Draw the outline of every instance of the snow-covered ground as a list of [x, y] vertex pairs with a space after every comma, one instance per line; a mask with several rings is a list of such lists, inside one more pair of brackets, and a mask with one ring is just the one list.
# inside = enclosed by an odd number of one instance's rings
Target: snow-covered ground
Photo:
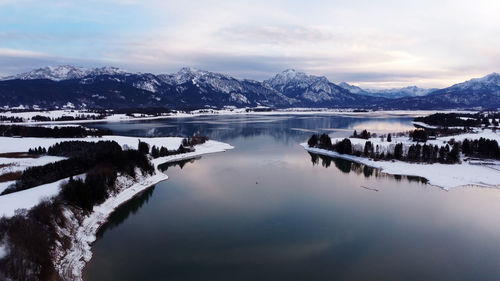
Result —
[[14, 182], [16, 181], [6, 181], [8, 182], [4, 182], [0, 183], [0, 193], [1, 193], [12, 184], [16, 183]]
[[0, 259], [1, 259], [7, 254], [7, 250], [5, 249], [4, 245], [1, 245], [0, 243]]
[[[66, 178], [57, 181], [21, 191], [16, 192], [0, 196], [0, 217], [10, 217], [14, 215], [16, 210], [21, 209], [30, 209], [40, 203], [42, 200], [51, 198], [58, 194], [60, 189], [61, 184], [66, 182], [70, 178]], [[78, 175], [80, 176], [75, 176], [75, 178], [83, 178], [85, 175]]]
[[[316, 148], [311, 148], [305, 143], [300, 144], [307, 150], [314, 153], [340, 158], [367, 165], [379, 169], [388, 174], [417, 176], [422, 177], [427, 179], [429, 184], [437, 186], [447, 190], [454, 187], [471, 185], [489, 187], [500, 187], [500, 161], [490, 161], [490, 165], [478, 165], [477, 163], [464, 161], [459, 164], [444, 164], [436, 163], [432, 164], [416, 163], [411, 163], [400, 161], [377, 161], [364, 157], [359, 157], [352, 155], [342, 154], [332, 151]], [[482, 137], [489, 139], [493, 139], [500, 143], [500, 135], [489, 129], [482, 130], [478, 129], [475, 133], [470, 133], [446, 137], [441, 137], [434, 140], [427, 141], [427, 144], [442, 146], [452, 138], [457, 141], [461, 141], [465, 139], [478, 139]], [[392, 142], [388, 142], [384, 139], [374, 138], [369, 139], [372, 143], [374, 147], [379, 146], [379, 152], [385, 152], [390, 151], [392, 154], [397, 143], [403, 143], [406, 148], [413, 143], [408, 137], [397, 137], [393, 136]], [[349, 138], [355, 150], [362, 151], [367, 140], [356, 138]], [[342, 140], [342, 138], [332, 138], [332, 144]]]
[[90, 142], [107, 141], [115, 141], [123, 147], [125, 145], [130, 148], [137, 149], [139, 139], [149, 144], [149, 145], [164, 146], [169, 149], [177, 149], [181, 143], [183, 138], [179, 137], [156, 137], [152, 138], [144, 137], [132, 137], [108, 135], [110, 136], [77, 138], [35, 138], [30, 137], [22, 138], [0, 137], [0, 153], [13, 152], [27, 152], [29, 148], [39, 147], [39, 146], [47, 148], [59, 142], [70, 141], [86, 141]]
[[82, 115], [99, 116], [99, 114], [94, 112], [75, 110], [59, 110], [43, 111], [36, 111], [14, 112], [10, 111], [4, 112], [0, 112], [0, 115], [12, 117], [17, 117], [22, 118], [27, 121], [31, 120], [33, 117], [38, 115], [53, 118], [59, 118], [65, 116], [76, 117]]
[[247, 108], [230, 108], [226, 109], [206, 109], [196, 110], [189, 112], [184, 112], [180, 111], [173, 113], [169, 113], [159, 116], [136, 114], [132, 117], [125, 114], [112, 114], [100, 120], [86, 120], [64, 121], [53, 121], [35, 122], [30, 119], [34, 116], [39, 115], [54, 118], [58, 118], [64, 116], [71, 116], [75, 117], [82, 114], [89, 115], [99, 115], [95, 113], [82, 110], [64, 110], [42, 111], [16, 112], [7, 111], [0, 114], [4, 116], [21, 117], [26, 121], [14, 124], [20, 125], [39, 124], [37, 125], [58, 124], [77, 124], [86, 123], [109, 122], [114, 122], [138, 120], [151, 120], [173, 118], [178, 118], [217, 115], [287, 115], [291, 114], [296, 115], [314, 115], [318, 114], [348, 116], [366, 116], [375, 117], [398, 116], [425, 116], [439, 112], [449, 112], [474, 113], [469, 111], [434, 111], [427, 110], [413, 111], [399, 110], [360, 112], [349, 109], [305, 108], [296, 108], [282, 109], [270, 111], [247, 111]]
[[[0, 165], [7, 165], [7, 166], [0, 168], [0, 175], [13, 172], [22, 171], [29, 167], [36, 166], [41, 166], [50, 163], [59, 161], [67, 158], [62, 157], [53, 156], [43, 156], [36, 158], [12, 158], [0, 157]], [[1, 187], [0, 188], [1, 193]], [[1, 186], [1, 182], [0, 185]]]

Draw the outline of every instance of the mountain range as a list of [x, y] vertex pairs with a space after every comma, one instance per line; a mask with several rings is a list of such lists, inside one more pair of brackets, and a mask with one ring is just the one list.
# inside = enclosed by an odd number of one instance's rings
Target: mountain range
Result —
[[29, 72], [0, 79], [0, 107], [19, 107], [60, 108], [69, 104], [79, 108], [104, 108], [109, 109], [151, 107], [163, 107], [175, 109], [220, 108], [227, 106], [242, 107], [252, 107], [263, 106], [275, 108], [309, 107], [314, 108], [353, 108], [376, 109], [452, 109], [457, 108], [468, 109], [472, 108], [493, 109], [500, 108], [500, 75], [494, 72], [482, 78], [474, 79], [442, 89], [424, 89], [413, 86], [404, 88], [378, 90], [361, 88], [344, 82], [337, 84], [330, 82], [326, 77], [310, 75], [290, 69], [277, 74], [269, 79], [262, 81], [235, 78], [227, 75], [190, 68], [183, 68], [176, 73], [168, 74], [134, 73], [111, 67], [89, 69], [71, 66], [43, 67]]

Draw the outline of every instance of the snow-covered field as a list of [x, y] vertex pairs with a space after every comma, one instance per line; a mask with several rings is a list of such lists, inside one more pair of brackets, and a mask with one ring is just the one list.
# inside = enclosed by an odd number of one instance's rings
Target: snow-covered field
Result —
[[291, 114], [296, 115], [314, 115], [319, 114], [330, 115], [353, 116], [367, 116], [374, 117], [397, 116], [425, 116], [439, 112], [450, 112], [473, 113], [469, 111], [439, 111], [433, 110], [409, 111], [403, 110], [381, 111], [359, 112], [349, 109], [293, 108], [268, 111], [247, 111], [247, 108], [230, 108], [226, 109], [208, 109], [196, 110], [189, 112], [185, 112], [179, 111], [174, 113], [170, 113], [159, 116], [144, 116], [141, 114], [136, 114], [132, 117], [125, 114], [112, 114], [100, 120], [86, 120], [64, 121], [51, 121], [35, 122], [30, 119], [34, 116], [39, 115], [54, 118], [58, 118], [64, 116], [70, 116], [75, 117], [82, 114], [89, 115], [99, 115], [96, 113], [88, 112], [84, 110], [64, 110], [42, 111], [16, 112], [7, 111], [0, 114], [9, 117], [22, 117], [26, 122], [14, 123], [20, 125], [39, 124], [37, 125], [58, 124], [74, 124], [104, 122], [114, 122], [138, 120], [151, 120], [173, 118], [178, 118], [217, 115], [287, 115]]
[[[422, 177], [427, 179], [429, 184], [441, 187], [446, 190], [456, 187], [470, 185], [488, 187], [500, 187], [500, 161], [490, 161], [491, 165], [479, 165], [464, 161], [460, 164], [444, 164], [436, 163], [432, 164], [416, 163], [411, 163], [400, 161], [377, 161], [364, 157], [360, 157], [352, 155], [340, 154], [336, 152], [317, 148], [311, 148], [305, 143], [300, 144], [308, 151], [319, 154], [340, 158], [367, 165], [379, 169], [388, 174], [417, 176]], [[500, 143], [500, 135], [489, 129], [482, 130], [478, 129], [475, 133], [470, 133], [453, 136], [436, 138], [436, 140], [428, 140], [427, 144], [442, 146], [453, 138], [458, 141], [466, 139], [478, 139], [482, 137], [489, 139], [493, 139]], [[380, 153], [389, 151], [393, 154], [395, 143], [402, 143], [407, 147], [414, 143], [407, 137], [393, 137], [392, 142], [388, 142], [384, 139], [376, 138], [369, 138], [375, 148], [378, 144]], [[354, 149], [362, 151], [367, 140], [356, 138], [349, 138], [354, 148]], [[333, 138], [332, 143], [342, 140], [342, 138]]]
[[4, 257], [7, 253], [7, 251], [4, 246], [5, 245], [1, 245], [0, 243], [0, 259]]
[[[67, 158], [62, 157], [53, 156], [43, 156], [36, 158], [12, 158], [0, 157], [0, 165], [7, 165], [7, 166], [0, 168], [0, 175], [13, 172], [22, 171], [29, 167], [34, 166], [41, 166], [52, 162], [56, 162]], [[1, 193], [1, 187], [0, 188]], [[0, 185], [1, 186], [1, 182]]]
[[169, 149], [177, 149], [182, 141], [182, 137], [159, 137], [149, 138], [120, 136], [108, 135], [110, 136], [77, 138], [33, 138], [29, 137], [23, 138], [0, 137], [0, 153], [13, 152], [27, 152], [29, 148], [39, 147], [39, 146], [47, 148], [59, 142], [70, 141], [86, 141], [90, 142], [107, 141], [115, 141], [123, 147], [125, 145], [130, 148], [137, 149], [139, 140], [146, 142], [150, 145], [163, 146], [167, 147]]
[[[14, 215], [16, 210], [21, 209], [30, 209], [38, 204], [45, 199], [49, 199], [53, 197], [59, 193], [60, 188], [61, 184], [66, 182], [70, 178], [66, 178], [54, 182], [42, 185], [32, 188], [25, 190], [12, 193], [0, 196], [0, 217], [10, 217]], [[75, 178], [83, 178], [85, 175], [78, 175], [80, 176], [75, 176]]]

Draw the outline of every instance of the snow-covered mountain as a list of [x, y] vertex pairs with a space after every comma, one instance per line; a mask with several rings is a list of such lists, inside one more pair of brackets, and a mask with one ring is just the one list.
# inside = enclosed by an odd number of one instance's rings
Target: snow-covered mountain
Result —
[[105, 75], [114, 75], [126, 73], [125, 71], [114, 67], [107, 67], [88, 69], [81, 67], [72, 66], [68, 65], [61, 65], [59, 66], [49, 66], [37, 69], [27, 72], [15, 75], [2, 78], [1, 80], [12, 80], [16, 79], [25, 80], [46, 79], [54, 81], [59, 81], [73, 79], [80, 79], [90, 75], [90, 76]]
[[446, 89], [449, 91], [453, 90], [458, 91], [487, 91], [498, 92], [500, 89], [500, 74], [494, 72], [481, 78], [474, 78], [469, 80], [462, 83], [456, 84]]
[[[281, 93], [254, 80], [238, 79], [227, 75], [201, 70], [194, 68], [183, 68], [176, 73], [170, 74], [161, 74], [157, 77], [163, 82], [170, 85], [174, 89], [174, 93], [179, 99], [188, 100], [193, 94], [193, 92], [197, 93], [196, 96], [203, 95], [201, 101], [208, 104], [219, 103], [225, 103], [226, 105], [247, 106], [276, 106], [280, 107], [287, 106], [292, 106], [296, 101], [287, 97]], [[193, 106], [199, 106], [201, 102], [191, 99], [189, 103]]]
[[368, 108], [421, 109], [486, 107], [487, 108], [500, 107], [500, 74], [493, 73], [482, 78], [474, 79], [440, 90], [428, 90], [415, 87], [409, 87], [398, 89], [378, 90], [364, 89], [345, 83], [336, 84], [329, 81], [326, 77], [310, 75], [290, 69], [286, 70], [263, 82], [245, 79], [239, 79], [223, 74], [191, 68], [183, 68], [176, 73], [168, 74], [132, 73], [113, 67], [107, 67], [88, 69], [70, 66], [57, 66], [37, 69], [29, 72], [8, 77], [0, 81], [0, 106], [9, 106], [16, 107], [22, 105], [26, 107], [36, 106], [48, 108], [60, 107], [70, 102], [77, 107], [101, 108], [148, 107], [166, 107], [176, 109], [205, 108], [220, 108], [225, 106], [248, 107], [263, 106], [283, 108], [288, 107]]
[[343, 88], [350, 91], [352, 93], [372, 96], [377, 97], [381, 97], [393, 99], [396, 98], [407, 97], [424, 96], [437, 89], [426, 89], [415, 86], [404, 87], [402, 88], [380, 89], [364, 89], [354, 85], [349, 84], [345, 82], [342, 82], [337, 85]]
[[492, 73], [481, 78], [472, 79], [465, 82], [456, 84], [450, 87], [433, 91], [425, 96], [421, 97], [410, 97], [398, 99], [385, 104], [384, 107], [393, 108], [426, 109], [468, 108], [496, 109], [500, 108], [500, 75], [497, 73]]
[[280, 73], [279, 73], [272, 78], [264, 81], [263, 84], [272, 88], [282, 93], [288, 97], [300, 101], [300, 106], [322, 106], [344, 107], [349, 104], [354, 107], [362, 105], [367, 105], [372, 100], [364, 96], [355, 94], [331, 82], [325, 76], [320, 76], [308, 75], [302, 72], [298, 72], [293, 69], [288, 69]]
[[84, 68], [66, 65], [60, 66], [49, 66], [33, 70], [28, 72], [6, 77], [5, 77], [0, 80], [8, 80], [19, 79], [24, 80], [43, 79], [47, 79], [55, 81], [60, 81], [70, 79], [77, 79], [86, 76], [90, 71]]

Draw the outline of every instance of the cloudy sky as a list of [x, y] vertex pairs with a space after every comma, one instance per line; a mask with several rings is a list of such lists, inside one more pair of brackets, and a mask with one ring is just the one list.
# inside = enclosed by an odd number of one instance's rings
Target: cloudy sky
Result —
[[492, 72], [500, 72], [500, 2], [496, 0], [421, 0], [417, 1], [395, 0], [360, 0], [338, 1], [334, 0], [284, 1], [277, 0], [229, 1], [208, 0], [200, 1], [160, 1], [118, 0], [58, 1], [0, 0], [0, 75], [12, 74], [47, 65], [71, 64], [87, 67], [110, 65], [133, 71], [160, 73], [175, 72], [184, 65], [232, 75], [241, 78], [265, 79], [282, 70], [291, 68], [311, 74], [323, 75], [334, 82], [345, 81], [367, 87], [389, 87], [415, 85], [426, 87], [442, 87], [474, 77], [480, 77]]

